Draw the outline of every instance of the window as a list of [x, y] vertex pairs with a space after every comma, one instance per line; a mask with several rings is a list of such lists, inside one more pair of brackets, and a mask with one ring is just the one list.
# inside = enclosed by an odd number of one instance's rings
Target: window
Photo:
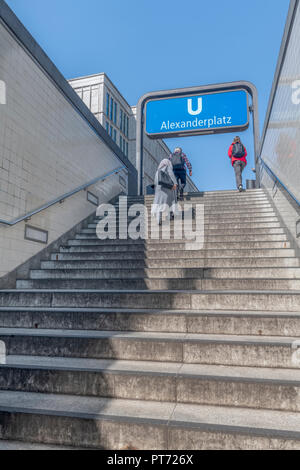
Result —
[[113, 121], [116, 125], [117, 123], [117, 102], [114, 102], [114, 106]]
[[106, 130], [108, 134], [109, 132], [109, 124], [106, 120]]
[[106, 115], [109, 116], [109, 111], [110, 97], [109, 93], [106, 93]]
[[125, 154], [127, 158], [128, 156], [128, 142], [126, 142], [126, 151]]
[[123, 111], [120, 107], [120, 124], [119, 127], [121, 131], [122, 129], [123, 115]]
[[130, 117], [126, 116], [126, 136], [129, 137], [129, 118]]
[[110, 126], [110, 130], [109, 134], [112, 138], [113, 129], [112, 126]]
[[120, 147], [123, 153], [126, 154], [126, 143], [124, 138], [120, 135]]
[[113, 131], [113, 139], [116, 143], [117, 139], [117, 133], [115, 128]]
[[113, 118], [113, 109], [114, 101], [112, 97], [110, 99], [110, 119], [112, 122]]

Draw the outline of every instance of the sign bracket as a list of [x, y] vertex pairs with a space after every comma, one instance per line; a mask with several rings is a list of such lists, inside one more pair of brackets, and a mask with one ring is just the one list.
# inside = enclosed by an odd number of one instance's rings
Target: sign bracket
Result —
[[193, 96], [193, 95], [217, 92], [221, 92], [232, 91], [240, 89], [246, 90], [252, 99], [252, 105], [248, 107], [251, 113], [252, 110], [253, 126], [254, 150], [254, 154], [257, 184], [259, 187], [259, 167], [258, 163], [259, 141], [260, 137], [259, 130], [258, 101], [258, 95], [256, 87], [251, 82], [245, 81], [236, 81], [238, 82], [233, 82], [209, 85], [198, 87], [185, 88], [152, 92], [146, 94], [141, 97], [137, 106], [137, 121], [136, 144], [136, 161], [138, 173], [138, 194], [143, 196], [144, 176], [143, 148], [144, 128], [144, 112], [147, 102], [154, 99], [181, 97], [188, 95]]

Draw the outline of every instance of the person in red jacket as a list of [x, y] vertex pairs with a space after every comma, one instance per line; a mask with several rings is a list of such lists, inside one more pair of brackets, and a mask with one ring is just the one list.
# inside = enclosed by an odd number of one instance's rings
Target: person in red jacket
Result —
[[247, 164], [247, 159], [246, 161], [247, 153], [246, 149], [242, 143], [239, 136], [236, 136], [228, 151], [228, 155], [231, 160], [233, 168], [234, 168], [235, 172], [237, 188], [241, 192], [243, 191], [242, 178], [242, 173]]

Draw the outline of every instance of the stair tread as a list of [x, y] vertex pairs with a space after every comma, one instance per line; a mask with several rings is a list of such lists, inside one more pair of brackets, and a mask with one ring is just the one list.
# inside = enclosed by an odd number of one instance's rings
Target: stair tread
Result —
[[[49, 268], [31, 269], [30, 272], [35, 273], [51, 274], [60, 273], [76, 274], [82, 272], [97, 272], [101, 273], [106, 272], [136, 272], [144, 271], [144, 275], [142, 277], [138, 275], [136, 279], [147, 278], [147, 271], [153, 272], [166, 271], [185, 272], [189, 271], [193, 272], [202, 271], [206, 273], [210, 271], [215, 272], [223, 272], [225, 267], [195, 266], [175, 266], [177, 265], [168, 267], [169, 266], [160, 267], [156, 266], [152, 267], [145, 266], [135, 267], [113, 267], [109, 266], [103, 267], [89, 267], [63, 268]], [[259, 271], [260, 272], [266, 271], [268, 273], [266, 279], [273, 278], [275, 270], [278, 273], [288, 273], [292, 276], [284, 279], [298, 279], [298, 277], [294, 277], [294, 275], [300, 276], [300, 267], [282, 266], [231, 266], [233, 267], [227, 266], [223, 279], [232, 278], [228, 275], [228, 271], [237, 272], [240, 280], [240, 274], [249, 272], [251, 273]], [[41, 280], [38, 278], [31, 278], [31, 280]], [[280, 279], [280, 276], [276, 276], [276, 279]], [[268, 276], [272, 273], [272, 277]], [[71, 275], [68, 279], [72, 279]]]
[[286, 383], [292, 383], [300, 387], [300, 369], [280, 369], [261, 367], [226, 366], [222, 365], [189, 364], [145, 361], [95, 359], [33, 356], [23, 356], [12, 355], [7, 356], [5, 364], [0, 365], [0, 369], [4, 367], [43, 369], [60, 370], [93, 371], [112, 373], [158, 374], [200, 378], [206, 377], [211, 378], [262, 381]]
[[137, 308], [139, 309], [129, 308], [101, 308], [83, 307], [79, 308], [73, 307], [68, 308], [66, 307], [37, 307], [32, 306], [28, 307], [0, 307], [0, 312], [12, 312], [16, 311], [21, 312], [42, 312], [49, 313], [53, 312], [62, 313], [71, 312], [78, 313], [82, 312], [86, 313], [90, 312], [97, 313], [108, 313], [115, 314], [113, 313], [128, 314], [162, 315], [180, 315], [187, 316], [185, 315], [214, 316], [253, 317], [266, 317], [283, 318], [287, 317], [300, 318], [300, 312], [288, 312], [274, 311], [272, 312], [268, 311], [264, 312], [254, 311], [219, 310], [185, 310], [147, 309]]
[[62, 450], [60, 451], [69, 450], [79, 450], [79, 448], [71, 447], [60, 445], [53, 445], [33, 443], [22, 441], [16, 441], [10, 440], [12, 441], [4, 440], [0, 439], [0, 451], [40, 451], [55, 450], [53, 451]]
[[[95, 228], [100, 219], [94, 216], [74, 235], [30, 272], [30, 279], [17, 280], [17, 289], [0, 289], [0, 339], [6, 343], [8, 354], [0, 367], [4, 377], [11, 376], [8, 384], [4, 379], [0, 393], [0, 413], [21, 413], [24, 425], [29, 414], [44, 415], [43, 426], [47, 425], [46, 415], [96, 421], [103, 420], [118, 423], [154, 425], [188, 430], [236, 433], [263, 438], [300, 441], [300, 417], [298, 400], [300, 389], [300, 369], [293, 360], [300, 316], [300, 262], [289, 238], [265, 192], [258, 189], [241, 193], [232, 190], [186, 194], [186, 202], [205, 205], [205, 245], [200, 250], [185, 251], [187, 240], [99, 240]], [[0, 450], [7, 448], [38, 448], [39, 444], [0, 441]], [[154, 196], [129, 197], [126, 204], [145, 203], [149, 212]], [[101, 383], [118, 385], [120, 389], [96, 389]], [[79, 388], [75, 387], [74, 377], [83, 377]], [[91, 436], [86, 445], [98, 445]], [[149, 390], [149, 383], [156, 384], [158, 390]], [[90, 394], [89, 379], [95, 388]], [[51, 449], [47, 441], [41, 446]], [[203, 395], [196, 393], [200, 386]], [[49, 381], [44, 388], [45, 376]]]
[[165, 341], [171, 341], [173, 340], [183, 342], [206, 342], [244, 344], [266, 344], [291, 346], [293, 342], [299, 340], [299, 337], [277, 336], [233, 335], [182, 333], [179, 332], [175, 333], [148, 332], [116, 331], [82, 330], [60, 329], [43, 329], [21, 328], [0, 328], [0, 336], [23, 336], [76, 338], [99, 339], [104, 338], [115, 339], [138, 340]]
[[192, 295], [211, 294], [237, 294], [241, 295], [254, 294], [277, 294], [281, 295], [285, 294], [290, 295], [300, 295], [300, 290], [294, 290], [292, 291], [283, 289], [274, 291], [272, 290], [257, 290], [253, 289], [249, 290], [224, 290], [220, 289], [210, 290], [186, 290], [178, 289], [170, 291], [166, 289], [158, 290], [136, 289], [108, 289], [104, 290], [98, 289], [80, 289], [80, 291], [77, 289], [47, 289], [42, 289], [0, 289], [0, 294], [6, 293], [9, 294], [25, 294], [27, 295], [31, 293], [45, 294], [56, 293], [63, 294], [61, 293], [80, 294], [87, 293], [103, 295], [108, 294], [146, 294], [150, 295], [157, 294], [188, 294]]
[[119, 420], [133, 422], [146, 422], [159, 425], [196, 427], [227, 430], [233, 432], [242, 431], [276, 436], [279, 435], [297, 439], [300, 439], [300, 413], [281, 411], [235, 408], [220, 406], [177, 404], [166, 402], [155, 402], [151, 401], [86, 397], [67, 395], [60, 395], [23, 392], [12, 392], [0, 391], [0, 411], [16, 413], [50, 414], [54, 415], [75, 417], [83, 419], [98, 419]]

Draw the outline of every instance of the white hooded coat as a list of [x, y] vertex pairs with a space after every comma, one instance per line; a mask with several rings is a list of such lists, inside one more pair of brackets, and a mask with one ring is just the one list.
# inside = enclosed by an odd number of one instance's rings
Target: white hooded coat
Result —
[[156, 172], [154, 181], [155, 187], [155, 195], [151, 213], [156, 217], [158, 223], [159, 223], [160, 213], [172, 211], [175, 215], [177, 200], [176, 193], [173, 189], [165, 188], [158, 184], [158, 175], [159, 171], [163, 171], [167, 173], [175, 185], [177, 184], [177, 181], [173, 171], [173, 169], [171, 161], [167, 159], [163, 159], [160, 163]]

